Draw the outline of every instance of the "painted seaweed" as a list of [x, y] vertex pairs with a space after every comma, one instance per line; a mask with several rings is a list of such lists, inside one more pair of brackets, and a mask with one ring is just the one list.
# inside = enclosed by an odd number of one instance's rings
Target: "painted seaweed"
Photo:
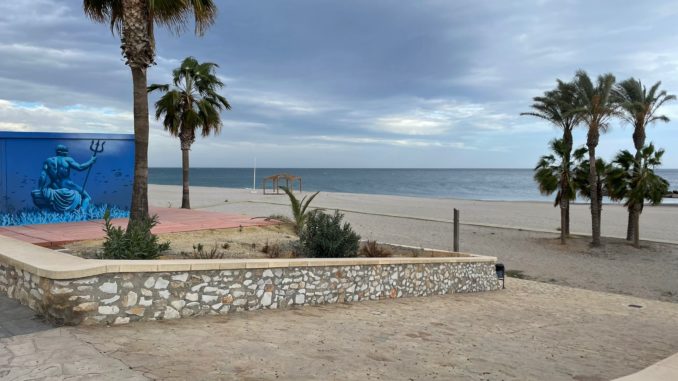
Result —
[[129, 211], [113, 206], [103, 205], [89, 205], [86, 209], [63, 213], [45, 210], [33, 209], [15, 213], [0, 213], [0, 227], [5, 226], [14, 226], [40, 224], [46, 224], [76, 222], [103, 219], [104, 214], [107, 209], [110, 210], [110, 214], [111, 218], [125, 218], [129, 217]]

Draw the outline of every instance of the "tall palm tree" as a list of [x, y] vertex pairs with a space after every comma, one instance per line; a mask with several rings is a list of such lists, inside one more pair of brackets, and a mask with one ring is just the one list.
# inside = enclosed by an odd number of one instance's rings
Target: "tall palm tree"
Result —
[[[607, 179], [610, 196], [613, 200], [621, 200], [626, 199], [625, 206], [630, 210], [647, 201], [654, 205], [661, 203], [663, 196], [669, 191], [669, 183], [655, 173], [654, 169], [660, 165], [664, 150], [655, 150], [653, 143], [643, 147], [634, 155], [627, 150], [620, 151], [613, 161], [614, 166], [610, 171]], [[633, 214], [633, 242], [635, 247], [640, 247], [639, 240], [640, 230], [639, 225], [642, 209], [637, 208]]]
[[603, 195], [609, 192], [607, 188], [608, 181], [607, 177], [610, 170], [610, 165], [600, 158], [597, 158], [595, 168], [596, 176], [593, 182], [591, 182], [590, 175], [590, 158], [587, 158], [588, 150], [587, 146], [582, 146], [574, 151], [573, 156], [574, 160], [573, 181], [575, 187], [581, 197], [590, 201], [591, 205], [591, 209], [596, 211], [598, 220], [601, 219], [603, 203]]
[[[571, 143], [566, 143], [564, 139], [554, 139], [549, 144], [552, 154], [542, 156], [535, 168], [534, 179], [538, 184], [540, 192], [545, 195], [550, 195], [556, 192], [556, 196], [554, 206], [566, 204], [569, 206], [569, 202], [575, 198], [576, 190], [571, 174], [572, 170], [572, 163], [570, 160]], [[565, 209], [561, 206], [561, 243], [565, 245], [568, 232], [566, 229], [567, 216], [562, 213]]]
[[180, 139], [182, 155], [183, 188], [182, 199], [182, 208], [190, 209], [189, 182], [189, 151], [195, 140], [196, 130], [200, 130], [203, 137], [219, 133], [222, 125], [220, 111], [231, 108], [226, 98], [218, 94], [217, 90], [224, 86], [215, 73], [216, 63], [199, 63], [194, 57], [186, 57], [178, 69], [173, 70], [173, 88], [168, 84], [154, 84], [148, 87], [148, 92], [158, 90], [164, 93], [155, 104], [156, 109], [155, 116], [158, 120], [163, 117], [163, 126], [170, 134]]
[[[658, 115], [658, 109], [667, 102], [675, 100], [677, 96], [667, 94], [665, 90], [659, 91], [662, 82], [655, 83], [649, 90], [638, 80], [631, 78], [618, 84], [615, 89], [616, 100], [620, 106], [622, 119], [632, 125], [634, 128], [633, 136], [634, 146], [636, 150], [634, 164], [641, 164], [641, 151], [645, 148], [646, 132], [646, 127], [657, 122], [669, 122], [669, 118], [664, 115]], [[633, 236], [635, 229], [634, 224], [642, 210], [642, 203], [637, 205], [629, 204], [628, 211], [627, 240], [636, 242]], [[634, 166], [634, 170], [640, 170], [638, 166]]]
[[152, 0], [83, 0], [84, 13], [94, 21], [109, 24], [112, 32], [120, 35], [122, 53], [132, 73], [134, 114], [135, 156], [135, 169], [130, 216], [130, 223], [137, 220], [148, 219], [148, 151], [149, 129], [147, 83], [147, 68], [154, 63], [155, 51], [154, 26], [158, 24], [178, 33], [184, 30], [192, 14], [195, 25], [195, 33], [200, 36], [214, 22], [217, 12], [216, 3], [211, 0], [190, 0], [174, 1]]
[[564, 244], [565, 237], [569, 236], [570, 231], [569, 214], [570, 201], [575, 198], [575, 193], [570, 193], [571, 187], [571, 154], [573, 142], [572, 131], [579, 123], [579, 115], [575, 112], [576, 106], [576, 88], [573, 83], [566, 83], [557, 79], [557, 86], [554, 90], [546, 91], [543, 96], [534, 97], [532, 107], [533, 111], [521, 113], [521, 114], [540, 118], [563, 130], [563, 136], [558, 145], [559, 149], [557, 153], [561, 160], [561, 168], [559, 172], [560, 190], [565, 193], [559, 195], [554, 206], [560, 206], [561, 214], [561, 240]]
[[[587, 140], [587, 145], [590, 163], [597, 163], [596, 148], [599, 142], [600, 134], [608, 129], [610, 121], [613, 117], [618, 115], [618, 107], [612, 95], [615, 78], [612, 74], [599, 75], [595, 84], [591, 80], [585, 71], [580, 70], [576, 73], [574, 82], [577, 89], [578, 107], [576, 111], [582, 122], [588, 127]], [[592, 245], [598, 247], [601, 243], [601, 219], [600, 204], [596, 201], [600, 197], [598, 187], [591, 186], [590, 191], [592, 226]], [[589, 184], [595, 184], [598, 178], [597, 165], [589, 165]]]

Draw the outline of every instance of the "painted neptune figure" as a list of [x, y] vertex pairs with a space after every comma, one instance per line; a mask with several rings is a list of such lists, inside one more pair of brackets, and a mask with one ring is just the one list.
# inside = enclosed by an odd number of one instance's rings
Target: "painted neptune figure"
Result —
[[70, 177], [71, 169], [79, 171], [84, 171], [90, 168], [96, 161], [96, 155], [86, 162], [81, 164], [70, 157], [68, 148], [64, 145], [58, 145], [56, 148], [56, 156], [47, 158], [44, 162], [38, 185], [38, 189], [32, 191], [32, 195], [34, 203], [38, 208], [52, 210], [56, 212], [67, 212], [79, 209], [87, 209], [91, 199], [90, 195], [80, 186], [72, 181]]

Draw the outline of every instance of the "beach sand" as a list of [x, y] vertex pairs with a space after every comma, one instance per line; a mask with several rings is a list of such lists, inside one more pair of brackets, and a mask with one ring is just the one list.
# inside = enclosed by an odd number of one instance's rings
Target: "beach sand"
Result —
[[[511, 273], [530, 279], [591, 290], [617, 293], [665, 301], [678, 302], [678, 244], [672, 244], [644, 241], [642, 250], [636, 249], [620, 239], [606, 238], [604, 247], [596, 250], [588, 248], [589, 237], [575, 237], [564, 247], [558, 241], [559, 211], [549, 203], [480, 201], [334, 193], [322, 192], [313, 202], [313, 206], [346, 211], [346, 218], [363, 238], [399, 244], [449, 250], [452, 246], [452, 209], [459, 208], [461, 212], [461, 251], [496, 256]], [[266, 217], [272, 214], [290, 214], [287, 196], [254, 194], [247, 190], [224, 188], [191, 187], [192, 204], [194, 208], [231, 213], [240, 213], [256, 217]], [[678, 207], [673, 206], [645, 207], [641, 221], [642, 238], [677, 243]], [[603, 212], [603, 232], [605, 236], [624, 237], [626, 229], [626, 210], [620, 205], [605, 205]], [[150, 185], [150, 201], [152, 205], [177, 207], [180, 203], [181, 187]], [[590, 229], [588, 205], [578, 204], [572, 208], [572, 232], [586, 234]]]

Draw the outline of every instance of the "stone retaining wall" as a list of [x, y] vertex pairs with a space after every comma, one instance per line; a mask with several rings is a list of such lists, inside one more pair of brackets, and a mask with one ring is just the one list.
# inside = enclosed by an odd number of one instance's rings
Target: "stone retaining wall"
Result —
[[223, 314], [248, 310], [286, 308], [297, 306], [434, 295], [461, 292], [474, 292], [495, 290], [499, 288], [493, 261], [481, 260], [460, 262], [332, 265], [218, 270], [158, 272], [131, 272], [109, 273], [73, 279], [56, 280], [40, 276], [9, 264], [0, 263], [0, 292], [6, 294], [60, 324], [124, 324], [131, 321], [168, 319], [209, 314]]

